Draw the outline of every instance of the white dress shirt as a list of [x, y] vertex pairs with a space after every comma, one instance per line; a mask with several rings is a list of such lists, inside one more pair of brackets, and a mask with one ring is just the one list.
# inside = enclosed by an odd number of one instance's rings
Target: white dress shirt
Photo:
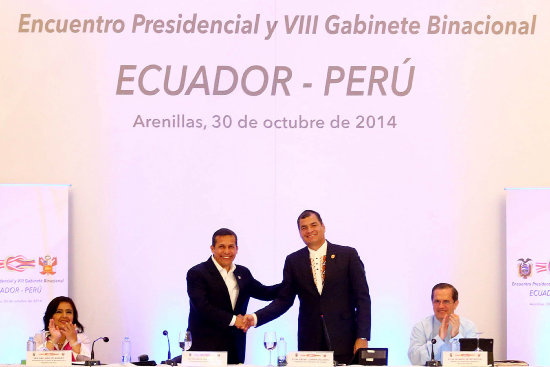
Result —
[[441, 322], [433, 315], [425, 318], [414, 326], [410, 338], [410, 344], [408, 352], [409, 359], [412, 365], [417, 366], [424, 366], [425, 362], [431, 360], [432, 339], [436, 339], [436, 344], [433, 344], [434, 355], [434, 359], [438, 361], [442, 361], [442, 352], [447, 351], [453, 351], [453, 348], [459, 350], [459, 338], [473, 338], [477, 337], [477, 328], [473, 322], [461, 316], [460, 321], [459, 332], [455, 337], [451, 337], [451, 331], [452, 327], [450, 324], [445, 340], [442, 340], [439, 335], [439, 330], [441, 326]]
[[[212, 259], [214, 263], [226, 285], [230, 298], [233, 310], [235, 309], [236, 304], [239, 293], [239, 287], [234, 273], [235, 268], [236, 270], [236, 266], [233, 262], [229, 271], [228, 271], [219, 264], [218, 264], [213, 255], [212, 254]], [[236, 320], [236, 316], [234, 314], [233, 317], [229, 325], [229, 326], [233, 326]]]
[[323, 270], [323, 265], [324, 259], [326, 262], [327, 246], [326, 240], [321, 247], [317, 250], [313, 250], [308, 247], [312, 269], [313, 276], [315, 284], [318, 290], [319, 294], [322, 294], [323, 285], [324, 281]]

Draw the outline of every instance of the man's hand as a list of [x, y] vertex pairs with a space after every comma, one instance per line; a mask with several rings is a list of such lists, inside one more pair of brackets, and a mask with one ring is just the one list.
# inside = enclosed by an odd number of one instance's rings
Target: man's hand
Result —
[[254, 327], [256, 326], [256, 322], [255, 317], [251, 314], [246, 314], [244, 317], [245, 320], [247, 325], [247, 331], [250, 327]]
[[240, 329], [244, 332], [246, 332], [248, 330], [249, 326], [248, 326], [244, 316], [240, 314], [236, 316], [236, 318], [235, 325], [233, 325], [239, 329]]
[[235, 324], [234, 326], [240, 329], [244, 332], [247, 332], [250, 327], [255, 326], [254, 320], [254, 316], [250, 314], [246, 314], [248, 315], [237, 315], [236, 319]]
[[358, 349], [363, 348], [368, 348], [368, 340], [359, 338], [357, 338], [355, 343], [354, 346], [354, 353], [353, 351], [354, 355]]
[[460, 322], [460, 320], [459, 315], [455, 314], [451, 314], [450, 316], [449, 314], [449, 322], [451, 325], [451, 338], [453, 338], [457, 336], [459, 332]]
[[455, 314], [451, 314], [445, 316], [442, 321], [441, 324], [439, 331], [439, 335], [442, 340], [445, 340], [446, 335], [447, 337], [449, 325], [451, 325], [451, 332], [450, 337], [453, 338], [457, 336], [459, 332], [460, 322], [460, 320], [459, 315]]
[[449, 323], [449, 315], [445, 315], [442, 321], [441, 320], [441, 325], [439, 331], [439, 335], [442, 340], [446, 340], [445, 339], [447, 335]]
[[246, 323], [247, 327], [245, 331], [251, 328], [256, 326], [256, 318], [251, 314], [247, 314], [243, 316]]

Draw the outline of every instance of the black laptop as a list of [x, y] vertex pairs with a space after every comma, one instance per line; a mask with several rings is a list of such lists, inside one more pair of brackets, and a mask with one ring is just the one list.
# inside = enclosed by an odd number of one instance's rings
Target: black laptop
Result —
[[349, 364], [363, 365], [372, 366], [388, 366], [388, 348], [359, 348], [356, 352], [353, 360]]
[[479, 338], [481, 339], [473, 338], [459, 338], [460, 347], [460, 351], [474, 351], [478, 348], [485, 352], [488, 352], [488, 364], [494, 367], [493, 344], [493, 339]]

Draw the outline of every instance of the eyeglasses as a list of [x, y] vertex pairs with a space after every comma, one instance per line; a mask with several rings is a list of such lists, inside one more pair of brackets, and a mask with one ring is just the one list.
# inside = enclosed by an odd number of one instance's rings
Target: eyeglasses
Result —
[[455, 302], [454, 301], [446, 300], [440, 301], [442, 300], [434, 300], [431, 302], [435, 305], [439, 305], [441, 304], [446, 305], [446, 306], [451, 304]]

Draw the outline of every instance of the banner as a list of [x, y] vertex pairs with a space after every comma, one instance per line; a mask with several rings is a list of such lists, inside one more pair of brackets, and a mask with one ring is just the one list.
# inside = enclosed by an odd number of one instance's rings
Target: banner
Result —
[[506, 207], [507, 249], [507, 358], [525, 360], [531, 365], [542, 366], [550, 365], [550, 355], [548, 351], [548, 345], [550, 341], [550, 334], [548, 328], [550, 321], [550, 189], [511, 189], [507, 191]]
[[54, 297], [68, 294], [68, 185], [9, 185], [1, 184], [0, 191], [0, 322], [2, 332], [0, 334], [0, 363], [20, 363], [26, 354], [26, 340], [43, 328], [42, 318], [48, 303]]

